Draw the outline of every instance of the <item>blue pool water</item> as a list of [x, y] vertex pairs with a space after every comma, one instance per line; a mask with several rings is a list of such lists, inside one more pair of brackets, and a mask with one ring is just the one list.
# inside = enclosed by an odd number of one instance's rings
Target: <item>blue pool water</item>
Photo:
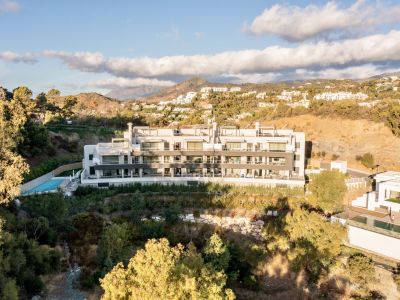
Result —
[[65, 179], [53, 178], [25, 192], [24, 194], [28, 194], [41, 193], [53, 191], [57, 190], [57, 188], [61, 185], [64, 180]]

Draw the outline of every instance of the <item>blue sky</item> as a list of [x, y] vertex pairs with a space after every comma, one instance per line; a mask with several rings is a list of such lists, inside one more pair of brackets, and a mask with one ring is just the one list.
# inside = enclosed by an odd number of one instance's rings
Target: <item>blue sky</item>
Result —
[[[259, 0], [182, 1], [108, 1], [0, 0], [0, 25], [2, 40], [0, 44], [0, 85], [12, 89], [23, 84], [31, 87], [35, 93], [57, 86], [63, 93], [74, 93], [92, 90], [105, 93], [112, 88], [122, 88], [144, 84], [168, 85], [195, 75], [215, 80], [238, 82], [250, 81], [257, 82], [282, 80], [300, 77], [318, 78], [328, 76], [353, 77], [380, 72], [396, 70], [400, 60], [396, 53], [399, 43], [400, 6], [394, 1], [338, 1], [334, 3], [325, 1], [263, 1]], [[365, 57], [350, 50], [342, 55], [352, 59], [335, 61], [321, 55], [323, 49], [341, 49], [346, 41], [364, 45], [364, 50], [374, 52], [378, 45], [385, 45], [386, 51]], [[31, 61], [21, 61], [20, 57], [33, 57]], [[335, 14], [334, 21], [325, 21]], [[290, 59], [290, 64], [287, 58], [298, 57], [298, 61]], [[325, 54], [335, 56], [336, 52]], [[315, 28], [310, 29], [309, 21]], [[142, 59], [147, 56], [150, 61]]]

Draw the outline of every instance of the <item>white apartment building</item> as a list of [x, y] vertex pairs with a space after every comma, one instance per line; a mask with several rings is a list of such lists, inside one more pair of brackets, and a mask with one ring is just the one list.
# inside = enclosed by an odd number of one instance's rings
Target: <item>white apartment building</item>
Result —
[[259, 92], [261, 93], [257, 93], [256, 96], [257, 99], [265, 99], [267, 95], [267, 93], [265, 92]]
[[276, 129], [272, 127], [262, 127], [258, 122], [253, 129], [243, 129], [231, 126], [219, 126], [215, 123], [205, 126], [199, 126], [188, 128], [167, 128], [133, 127], [130, 122], [127, 130], [124, 134], [124, 138], [114, 139], [109, 143], [100, 143], [96, 145], [88, 145], [84, 146], [83, 170], [81, 177], [81, 184], [101, 187], [139, 182], [140, 183], [172, 183], [189, 184], [201, 182], [210, 182], [226, 184], [285, 186], [304, 186], [305, 137], [303, 132], [295, 132], [290, 129]]
[[241, 91], [241, 87], [231, 87], [229, 90], [229, 92], [240, 92]]
[[239, 96], [243, 97], [247, 97], [252, 96], [258, 93], [255, 91], [248, 91], [250, 92], [243, 93]]
[[316, 100], [337, 101], [340, 100], [364, 100], [368, 99], [368, 95], [358, 92], [359, 93], [345, 92], [325, 92], [315, 95], [314, 98]]
[[352, 202], [352, 206], [359, 207], [367, 208], [369, 210], [384, 209], [388, 211], [400, 212], [400, 172], [390, 171], [386, 172], [380, 173], [374, 176], [375, 184], [375, 191], [369, 192], [358, 198]]
[[288, 91], [284, 90], [285, 91], [282, 91], [280, 95], [277, 96], [277, 99], [285, 101], [292, 101], [293, 99], [293, 97], [297, 97], [302, 96], [305, 100], [307, 96], [307, 93], [303, 93], [300, 91], [296, 90], [292, 91]]

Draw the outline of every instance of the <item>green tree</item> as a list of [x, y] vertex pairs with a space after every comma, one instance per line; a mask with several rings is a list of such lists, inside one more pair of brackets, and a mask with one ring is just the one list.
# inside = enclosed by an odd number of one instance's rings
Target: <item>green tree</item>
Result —
[[281, 251], [287, 253], [293, 269], [297, 271], [304, 270], [309, 274], [311, 281], [316, 282], [323, 271], [327, 272], [341, 251], [341, 245], [345, 237], [345, 229], [339, 224], [332, 223], [325, 220], [325, 217], [314, 211], [310, 211], [305, 208], [292, 204], [289, 210], [286, 214], [272, 220], [266, 224], [264, 235], [266, 239], [267, 247], [268, 251]]
[[345, 175], [336, 170], [332, 170], [328, 171], [324, 171], [317, 175], [313, 176], [309, 185], [309, 189], [317, 201], [317, 205], [326, 212], [331, 213], [336, 212], [341, 210], [343, 206], [343, 199], [347, 189], [345, 182]]
[[357, 285], [357, 291], [359, 294], [366, 295], [369, 291], [369, 286], [368, 288], [369, 283], [376, 281], [375, 274], [375, 269], [372, 260], [361, 253], [357, 253], [349, 257], [347, 264], [346, 273], [349, 278], [351, 283]]
[[61, 93], [60, 92], [58, 89], [53, 89], [55, 88], [51, 89], [47, 92], [47, 97], [53, 97], [60, 96]]
[[138, 251], [136, 255], [131, 259], [126, 269], [122, 263], [117, 264], [110, 273], [100, 280], [101, 285], [105, 292], [102, 299], [111, 299], [115, 300], [124, 299], [138, 299], [142, 300], [163, 299], [234, 299], [235, 297], [231, 290], [225, 289], [226, 279], [226, 275], [222, 272], [217, 272], [205, 265], [202, 257], [196, 250], [193, 245], [189, 245], [188, 250], [185, 251], [181, 243], [174, 247], [170, 246], [168, 240], [164, 239], [156, 240], [152, 239], [147, 242], [144, 249]]
[[21, 131], [29, 116], [33, 113], [34, 103], [31, 98], [32, 93], [27, 87], [21, 87], [14, 90], [13, 98], [11, 100], [5, 99], [0, 99], [0, 204], [7, 204], [20, 193], [19, 187], [23, 180], [23, 174], [29, 169], [22, 157], [15, 152], [17, 146], [23, 139]]
[[375, 163], [374, 158], [372, 154], [368, 152], [369, 153], [365, 153], [361, 156], [357, 156], [356, 159], [360, 161], [365, 167], [372, 169], [375, 167]]
[[64, 98], [63, 106], [61, 108], [61, 112], [60, 110], [61, 116], [61, 117], [66, 118], [68, 118], [72, 116], [73, 114], [73, 110], [77, 103], [77, 98], [73, 96], [68, 96]]
[[387, 118], [386, 123], [393, 133], [394, 135], [399, 136], [400, 136], [400, 105], [394, 105], [389, 109], [387, 114], [388, 114]]
[[228, 247], [224, 243], [220, 237], [215, 233], [208, 239], [208, 240], [206, 245], [203, 250], [204, 257], [205, 261], [209, 263], [218, 271], [226, 271], [229, 265], [230, 259], [230, 253]]
[[108, 271], [110, 270], [112, 266], [119, 262], [128, 260], [130, 252], [129, 246], [130, 242], [130, 233], [128, 225], [125, 223], [123, 224], [113, 224], [105, 230], [100, 239], [97, 250], [97, 258], [100, 264]]
[[18, 289], [15, 280], [12, 279], [7, 281], [2, 289], [1, 294], [1, 300], [18, 300]]

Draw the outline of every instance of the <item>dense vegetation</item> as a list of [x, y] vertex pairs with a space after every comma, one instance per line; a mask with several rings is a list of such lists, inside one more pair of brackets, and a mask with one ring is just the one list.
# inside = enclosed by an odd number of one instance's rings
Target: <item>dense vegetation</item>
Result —
[[[234, 294], [243, 292], [268, 293], [256, 271], [259, 265], [278, 255], [286, 255], [292, 272], [305, 272], [309, 283], [322, 284], [337, 265], [337, 258], [343, 254], [341, 245], [344, 238], [344, 229], [339, 225], [330, 223], [324, 216], [332, 209], [325, 210], [318, 195], [305, 196], [302, 190], [276, 189], [257, 187], [236, 187], [211, 185], [187, 186], [133, 185], [107, 189], [79, 188], [75, 196], [67, 198], [60, 194], [51, 194], [24, 198], [20, 209], [11, 208], [4, 212], [7, 234], [22, 235], [36, 245], [47, 257], [44, 261], [55, 261], [54, 268], [44, 267], [33, 267], [38, 273], [65, 270], [67, 263], [60, 263], [63, 254], [56, 250], [66, 241], [69, 246], [73, 260], [83, 269], [80, 280], [82, 288], [90, 289], [100, 283], [105, 290], [105, 299], [124, 299], [127, 295], [140, 300], [166, 296], [161, 291], [183, 295], [197, 293], [199, 299], [208, 299], [211, 291], [217, 299], [231, 299]], [[266, 210], [278, 210], [278, 216], [264, 216], [265, 226], [264, 231], [265, 243], [246, 236], [237, 237], [233, 234], [203, 223], [182, 222], [179, 215], [190, 212], [196, 215], [205, 210], [217, 213], [223, 211], [235, 215], [243, 208], [257, 210], [262, 216]], [[25, 287], [25, 282], [16, 282], [17, 290], [20, 294], [37, 291]], [[368, 286], [361, 281], [356, 293], [369, 293]], [[163, 280], [151, 281], [149, 276], [155, 272], [165, 275]], [[152, 266], [151, 262], [161, 257], [165, 264]], [[313, 295], [321, 295], [325, 293], [324, 289], [313, 288]], [[11, 286], [19, 275], [10, 276], [6, 286]], [[324, 180], [315, 180], [317, 185], [324, 186]], [[24, 212], [26, 217], [21, 219], [16, 215]], [[337, 176], [334, 180], [341, 181], [344, 177]], [[331, 180], [337, 173], [331, 172]], [[169, 263], [163, 254], [171, 258]], [[184, 280], [193, 283], [183, 285]], [[166, 282], [171, 285], [165, 290]], [[140, 285], [140, 292], [134, 288]], [[150, 294], [150, 287], [156, 287]], [[212, 234], [217, 230], [221, 235]], [[216, 288], [209, 289], [210, 283]], [[175, 253], [173, 257], [166, 254]]]
[[[288, 272], [304, 275], [304, 285], [295, 298], [332, 298], [344, 292], [325, 288], [332, 274], [340, 274], [354, 297], [373, 297], [369, 284], [375, 277], [373, 265], [369, 258], [355, 253], [348, 253], [342, 245], [345, 238], [344, 228], [329, 221], [328, 216], [341, 210], [345, 188], [343, 175], [337, 172], [324, 172], [312, 178], [308, 193], [300, 189], [207, 185], [187, 186], [137, 185], [114, 187], [107, 189], [79, 188], [73, 197], [67, 197], [58, 193], [20, 198], [20, 202], [11, 202], [18, 194], [22, 180], [36, 177], [66, 161], [59, 159], [50, 160], [29, 170], [23, 158], [31, 158], [42, 153], [52, 154], [54, 150], [48, 130], [43, 124], [57, 126], [69, 119], [73, 119], [76, 100], [72, 97], [59, 98], [58, 90], [52, 90], [33, 99], [30, 89], [23, 87], [6, 94], [6, 99], [0, 99], [0, 225], [0, 299], [29, 299], [36, 295], [47, 296], [45, 283], [48, 275], [67, 271], [73, 262], [81, 266], [80, 287], [89, 291], [100, 284], [105, 291], [104, 299], [139, 299], [170, 298], [170, 294], [179, 299], [205, 299], [262, 298], [272, 294], [278, 297], [282, 291], [277, 291], [264, 283], [272, 277], [259, 270], [280, 255], [288, 262]], [[202, 213], [239, 215], [244, 211], [260, 217], [265, 223], [262, 240], [199, 222], [183, 222], [180, 215], [190, 213], [197, 217]], [[215, 105], [214, 114], [221, 117], [221, 122], [230, 122], [224, 116], [230, 117], [237, 113], [235, 101], [213, 95], [211, 100]], [[311, 109], [318, 115], [330, 107], [345, 117], [348, 108], [314, 103]], [[268, 118], [288, 113], [281, 103], [276, 111], [267, 111]], [[249, 98], [241, 101], [244, 108], [255, 108], [254, 100]], [[373, 157], [366, 154], [359, 159], [367, 166], [373, 164]], [[96, 127], [96, 117], [75, 122], [81, 126], [91, 122]], [[117, 119], [108, 123], [120, 127], [126, 119]], [[391, 107], [388, 113], [381, 110], [382, 119], [390, 115]], [[391, 119], [390, 126], [399, 126]], [[275, 216], [266, 213], [275, 210]], [[143, 121], [139, 116], [137, 122]]]

